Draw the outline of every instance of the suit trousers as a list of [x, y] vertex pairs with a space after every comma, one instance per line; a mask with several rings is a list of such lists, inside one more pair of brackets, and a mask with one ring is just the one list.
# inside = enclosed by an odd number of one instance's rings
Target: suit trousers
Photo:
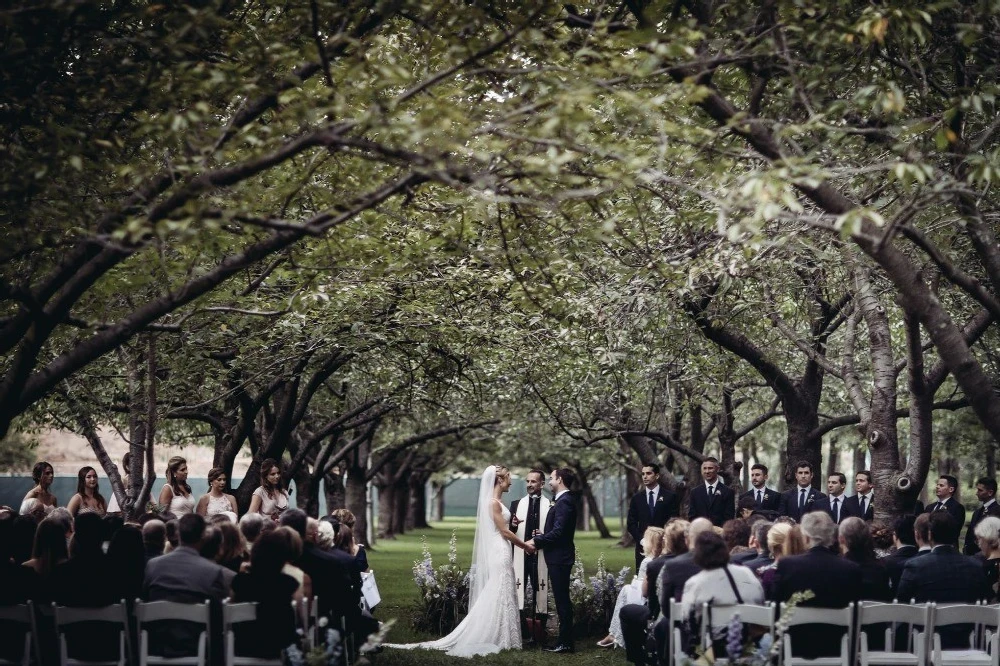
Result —
[[559, 633], [558, 644], [573, 648], [574, 642], [573, 610], [570, 594], [571, 565], [551, 564], [548, 568], [549, 578], [559, 620]]
[[647, 623], [649, 618], [649, 608], [643, 604], [629, 604], [622, 607], [619, 612], [619, 616], [625, 647], [627, 661], [642, 666], [646, 664]]

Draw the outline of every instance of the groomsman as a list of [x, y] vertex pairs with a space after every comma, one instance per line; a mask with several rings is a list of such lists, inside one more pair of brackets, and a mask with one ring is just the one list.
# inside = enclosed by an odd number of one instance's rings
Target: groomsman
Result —
[[[548, 571], [544, 558], [539, 557], [538, 553], [528, 554], [523, 549], [515, 548], [513, 555], [517, 590], [518, 606], [522, 611], [525, 624], [532, 639], [537, 642], [544, 633], [545, 622], [548, 612]], [[550, 501], [541, 494], [545, 476], [544, 472], [538, 469], [532, 469], [526, 476], [527, 495], [512, 502], [510, 508], [511, 513], [510, 528], [520, 538], [525, 541], [529, 540], [545, 523], [550, 506]], [[527, 593], [530, 585], [531, 594]], [[542, 630], [539, 636], [539, 626]]]
[[713, 457], [708, 457], [703, 462], [701, 468], [703, 483], [696, 486], [691, 490], [688, 515], [688, 519], [705, 518], [711, 521], [713, 525], [720, 527], [728, 520], [735, 518], [735, 494], [718, 476], [720, 466], [718, 460]]
[[983, 477], [976, 482], [976, 496], [983, 504], [975, 510], [967, 528], [963, 553], [968, 556], [975, 555], [980, 552], [974, 532], [977, 525], [987, 516], [1000, 517], [1000, 507], [995, 499], [997, 488], [997, 481], [989, 477]]
[[844, 493], [846, 489], [846, 475], [840, 472], [834, 472], [828, 476], [827, 483], [827, 489], [828, 493], [827, 502], [827, 509], [834, 523], [839, 525], [842, 520], [852, 515], [847, 509], [846, 500], [851, 499], [845, 497]]
[[874, 520], [873, 495], [873, 484], [871, 471], [863, 470], [856, 473], [855, 484], [855, 495], [847, 498], [844, 504], [843, 517], [853, 516], [859, 517], [868, 522]]
[[960, 504], [954, 497], [958, 486], [958, 481], [953, 475], [942, 475], [936, 482], [935, 491], [938, 501], [930, 504], [924, 512], [932, 514], [939, 511], [946, 511], [952, 518], [957, 526], [955, 542], [951, 544], [957, 549], [957, 537], [965, 523], [966, 518], [964, 505]]
[[642, 537], [648, 527], [663, 527], [670, 518], [678, 515], [676, 495], [668, 489], [660, 485], [660, 470], [658, 465], [651, 464], [641, 467], [641, 475], [643, 486], [631, 499], [627, 517], [627, 529], [635, 543], [636, 572], [638, 572], [643, 556], [641, 545]]
[[825, 495], [811, 486], [814, 474], [812, 464], [803, 460], [796, 463], [795, 469], [796, 486], [782, 494], [779, 513], [800, 522], [804, 515], [815, 510], [829, 510]]
[[780, 493], [773, 489], [767, 487], [768, 473], [768, 469], [764, 464], [756, 463], [751, 466], [750, 479], [752, 488], [745, 493], [742, 497], [749, 497], [754, 500], [754, 506], [755, 510], [773, 511], [778, 512], [780, 504]]

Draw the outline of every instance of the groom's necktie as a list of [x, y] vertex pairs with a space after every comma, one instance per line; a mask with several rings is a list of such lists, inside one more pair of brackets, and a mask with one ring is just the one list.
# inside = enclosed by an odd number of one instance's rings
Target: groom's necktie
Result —
[[649, 513], [651, 518], [653, 517], [655, 506], [654, 497], [654, 493], [651, 489], [648, 492], [648, 503]]

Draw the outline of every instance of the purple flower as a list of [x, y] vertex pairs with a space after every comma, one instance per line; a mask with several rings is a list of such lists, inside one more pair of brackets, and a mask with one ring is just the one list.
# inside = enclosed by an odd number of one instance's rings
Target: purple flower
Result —
[[743, 629], [739, 614], [734, 614], [729, 623], [727, 630], [727, 640], [726, 649], [730, 660], [735, 660], [741, 656], [743, 651], [742, 642], [742, 635]]

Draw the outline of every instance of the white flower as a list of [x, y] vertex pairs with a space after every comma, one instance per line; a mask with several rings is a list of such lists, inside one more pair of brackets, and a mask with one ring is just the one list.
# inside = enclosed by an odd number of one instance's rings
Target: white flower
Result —
[[324, 616], [319, 618], [318, 623], [319, 627], [322, 628], [326, 627], [328, 625], [329, 621], [327, 617]]

